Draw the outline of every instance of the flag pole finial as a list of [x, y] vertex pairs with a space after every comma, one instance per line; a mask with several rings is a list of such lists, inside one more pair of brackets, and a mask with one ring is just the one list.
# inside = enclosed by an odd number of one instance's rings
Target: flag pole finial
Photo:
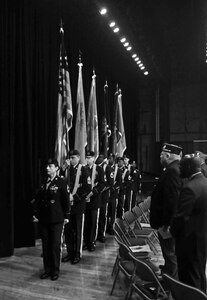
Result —
[[80, 49], [79, 50], [79, 61], [78, 66], [81, 67], [83, 66], [81, 59], [82, 55], [82, 53]]
[[118, 86], [118, 82], [116, 86], [116, 90], [118, 93], [119, 87]]

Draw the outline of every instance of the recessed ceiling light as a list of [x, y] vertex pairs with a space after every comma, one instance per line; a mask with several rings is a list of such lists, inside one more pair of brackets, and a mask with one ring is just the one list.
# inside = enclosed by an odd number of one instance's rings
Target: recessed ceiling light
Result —
[[106, 8], [102, 8], [100, 11], [101, 16], [102, 15], [105, 15], [107, 13], [107, 9]]
[[119, 28], [117, 27], [113, 30], [115, 33], [119, 32]]
[[127, 46], [127, 51], [129, 51], [133, 48], [130, 46], [128, 48]]
[[113, 20], [109, 25], [110, 27], [114, 27], [115, 26], [115, 22]]
[[124, 42], [124, 47], [130, 46], [129, 45], [129, 43], [127, 41], [125, 44]]
[[122, 42], [120, 43], [124, 43], [126, 40], [126, 39], [124, 36], [123, 39], [122, 37], [120, 41]]

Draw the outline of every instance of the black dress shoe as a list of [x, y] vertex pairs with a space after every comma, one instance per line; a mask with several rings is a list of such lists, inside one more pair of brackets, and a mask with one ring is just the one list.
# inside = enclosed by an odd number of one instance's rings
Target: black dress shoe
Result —
[[58, 279], [59, 278], [59, 274], [54, 274], [52, 275], [51, 276], [51, 280], [54, 281]]
[[105, 243], [105, 238], [106, 237], [102, 236], [98, 238], [98, 241], [102, 243]]
[[82, 250], [87, 250], [88, 248], [88, 247], [85, 243], [82, 248]]
[[73, 258], [74, 257], [70, 254], [68, 254], [64, 257], [62, 257], [61, 261], [63, 262], [67, 262], [72, 260]]
[[81, 258], [79, 257], [75, 257], [73, 261], [72, 260], [72, 264], [76, 264], [80, 262]]
[[50, 277], [50, 273], [44, 272], [41, 274], [40, 275], [40, 279], [46, 279]]
[[95, 243], [92, 243], [89, 248], [89, 251], [93, 252], [94, 250], [95, 252], [96, 247]]

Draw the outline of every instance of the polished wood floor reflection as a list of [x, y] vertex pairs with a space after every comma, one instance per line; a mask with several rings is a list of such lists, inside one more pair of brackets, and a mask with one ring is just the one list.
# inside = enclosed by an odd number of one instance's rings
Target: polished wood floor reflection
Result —
[[51, 281], [50, 279], [44, 280], [39, 279], [39, 274], [42, 269], [41, 246], [41, 241], [37, 239], [35, 247], [15, 249], [14, 255], [12, 257], [0, 258], [0, 300], [13, 300], [17, 299], [26, 300], [40, 300], [44, 299], [55, 300], [77, 299], [84, 300], [89, 300], [96, 299], [100, 300], [117, 299], [124, 299], [126, 288], [124, 278], [120, 276], [114, 291], [113, 296], [110, 296], [110, 292], [112, 285], [113, 278], [111, 276], [112, 267], [113, 267], [117, 251], [117, 245], [112, 236], [108, 235], [105, 244], [97, 243], [96, 251], [92, 253], [84, 250], [82, 259], [79, 264], [75, 265], [68, 263], [62, 263], [60, 276], [57, 281]]

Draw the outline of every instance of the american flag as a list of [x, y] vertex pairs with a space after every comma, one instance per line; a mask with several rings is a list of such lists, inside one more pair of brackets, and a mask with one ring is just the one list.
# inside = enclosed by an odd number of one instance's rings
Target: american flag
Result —
[[57, 160], [61, 167], [64, 163], [66, 158], [69, 151], [69, 131], [72, 127], [73, 114], [72, 105], [71, 91], [70, 82], [70, 78], [68, 64], [67, 57], [64, 45], [64, 32], [61, 26], [60, 33], [61, 38], [60, 49], [59, 72], [59, 85], [58, 96], [57, 119], [57, 131], [56, 135], [55, 154]]

